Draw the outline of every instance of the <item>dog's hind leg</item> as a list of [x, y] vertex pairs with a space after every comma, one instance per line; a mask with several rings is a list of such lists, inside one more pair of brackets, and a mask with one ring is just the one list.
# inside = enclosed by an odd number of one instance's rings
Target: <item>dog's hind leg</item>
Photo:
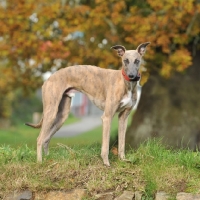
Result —
[[38, 162], [41, 162], [42, 160], [42, 146], [44, 149], [44, 153], [47, 154], [48, 154], [48, 149], [49, 143], [52, 137], [56, 132], [62, 125], [67, 118], [69, 114], [71, 102], [71, 97], [62, 95], [63, 96], [58, 107], [58, 110], [55, 117], [50, 119], [51, 113], [47, 114], [44, 114], [44, 116], [42, 128], [39, 136], [37, 140], [37, 153], [38, 159], [37, 157]]
[[39, 135], [37, 139], [37, 160], [38, 162], [42, 162], [42, 148], [44, 145], [45, 138], [48, 137], [49, 133], [50, 135], [53, 130], [54, 132], [54, 127], [53, 125], [56, 118], [56, 114], [58, 113], [53, 112], [55, 113], [48, 112], [49, 115], [47, 115], [44, 111], [43, 122], [42, 127]]
[[48, 154], [48, 149], [49, 143], [52, 137], [56, 132], [57, 131], [58, 131], [63, 124], [67, 118], [69, 114], [70, 110], [71, 102], [71, 97], [67, 96], [63, 96], [63, 97], [60, 103], [58, 110], [57, 115], [50, 132], [44, 139], [43, 143], [44, 153], [47, 154]]
[[37, 160], [38, 162], [42, 162], [42, 147], [44, 147], [45, 154], [46, 153], [48, 153], [48, 144], [51, 138], [55, 132], [59, 129], [66, 118], [70, 108], [71, 98], [63, 93], [65, 93], [65, 88], [60, 86], [59, 90], [56, 86], [55, 88], [55, 83], [51, 81], [46, 81], [42, 88], [43, 106], [43, 121], [40, 133], [37, 139]]

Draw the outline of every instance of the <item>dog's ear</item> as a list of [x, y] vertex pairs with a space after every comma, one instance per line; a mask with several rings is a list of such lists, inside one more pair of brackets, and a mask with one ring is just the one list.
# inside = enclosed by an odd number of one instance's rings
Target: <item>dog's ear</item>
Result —
[[117, 51], [118, 56], [122, 57], [124, 54], [126, 50], [126, 48], [124, 46], [120, 45], [116, 45], [110, 48], [113, 49]]
[[147, 43], [143, 43], [138, 46], [136, 50], [137, 50], [140, 55], [143, 56], [145, 54], [146, 48], [150, 43], [151, 42], [145, 42]]

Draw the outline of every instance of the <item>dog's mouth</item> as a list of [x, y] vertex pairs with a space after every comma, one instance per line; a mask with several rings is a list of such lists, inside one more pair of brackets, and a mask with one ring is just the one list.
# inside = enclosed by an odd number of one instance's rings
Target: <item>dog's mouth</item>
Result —
[[131, 82], [132, 81], [139, 81], [141, 77], [140, 73], [138, 73], [136, 77], [132, 78], [129, 78]]

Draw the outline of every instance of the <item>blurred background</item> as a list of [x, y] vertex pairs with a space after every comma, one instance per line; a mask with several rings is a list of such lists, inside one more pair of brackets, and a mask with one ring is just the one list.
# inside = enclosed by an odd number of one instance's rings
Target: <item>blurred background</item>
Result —
[[[12, 144], [16, 145], [24, 143], [34, 144], [39, 131], [22, 125], [27, 121], [36, 121], [40, 118], [42, 111], [40, 88], [45, 80], [53, 73], [61, 68], [73, 65], [82, 64], [94, 65], [104, 68], [119, 69], [122, 61], [109, 48], [119, 43], [129, 49], [135, 49], [142, 42], [151, 42], [144, 57], [144, 63], [141, 67], [142, 78], [139, 90], [141, 97], [137, 108], [130, 117], [127, 133], [127, 143], [134, 148], [149, 138], [161, 138], [163, 143], [175, 147], [188, 147], [194, 150], [200, 147], [200, 0], [128, 0], [124, 1], [119, 0], [5, 0], [0, 0], [0, 144]], [[84, 95], [77, 94], [73, 102], [69, 123], [77, 123], [80, 118], [102, 114], [97, 109], [93, 107]], [[98, 139], [91, 140], [91, 135], [84, 141], [101, 141], [101, 131], [99, 127], [89, 134], [98, 135]], [[117, 122], [115, 118], [113, 132], [117, 133]]]

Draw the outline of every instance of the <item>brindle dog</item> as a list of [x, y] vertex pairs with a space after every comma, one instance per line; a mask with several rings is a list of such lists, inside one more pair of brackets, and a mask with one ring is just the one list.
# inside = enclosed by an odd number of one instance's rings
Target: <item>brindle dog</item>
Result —
[[112, 49], [116, 50], [118, 54], [122, 59], [122, 70], [103, 69], [98, 67], [87, 65], [80, 65], [67, 67], [59, 70], [55, 73], [46, 81], [44, 83], [42, 87], [43, 109], [43, 117], [39, 123], [35, 125], [28, 123], [25, 124], [37, 128], [41, 128], [39, 136], [37, 139], [37, 159], [40, 163], [42, 160], [42, 146], [44, 149], [45, 154], [48, 154], [48, 145], [51, 138], [62, 125], [67, 118], [69, 114], [72, 95], [71, 95], [70, 91], [74, 89], [83, 93], [86, 94], [91, 101], [104, 112], [102, 116], [103, 130], [103, 135], [101, 152], [101, 156], [105, 165], [110, 166], [109, 160], [108, 158], [109, 150], [110, 128], [112, 119], [116, 112], [118, 112], [119, 121], [118, 136], [118, 154], [120, 159], [125, 159], [125, 136], [127, 125], [127, 120], [130, 113], [137, 100], [137, 82], [140, 78], [139, 69], [142, 57], [146, 51], [146, 47], [151, 43], [147, 42], [139, 45], [136, 50], [126, 50], [124, 46], [118, 45], [111, 47]]

